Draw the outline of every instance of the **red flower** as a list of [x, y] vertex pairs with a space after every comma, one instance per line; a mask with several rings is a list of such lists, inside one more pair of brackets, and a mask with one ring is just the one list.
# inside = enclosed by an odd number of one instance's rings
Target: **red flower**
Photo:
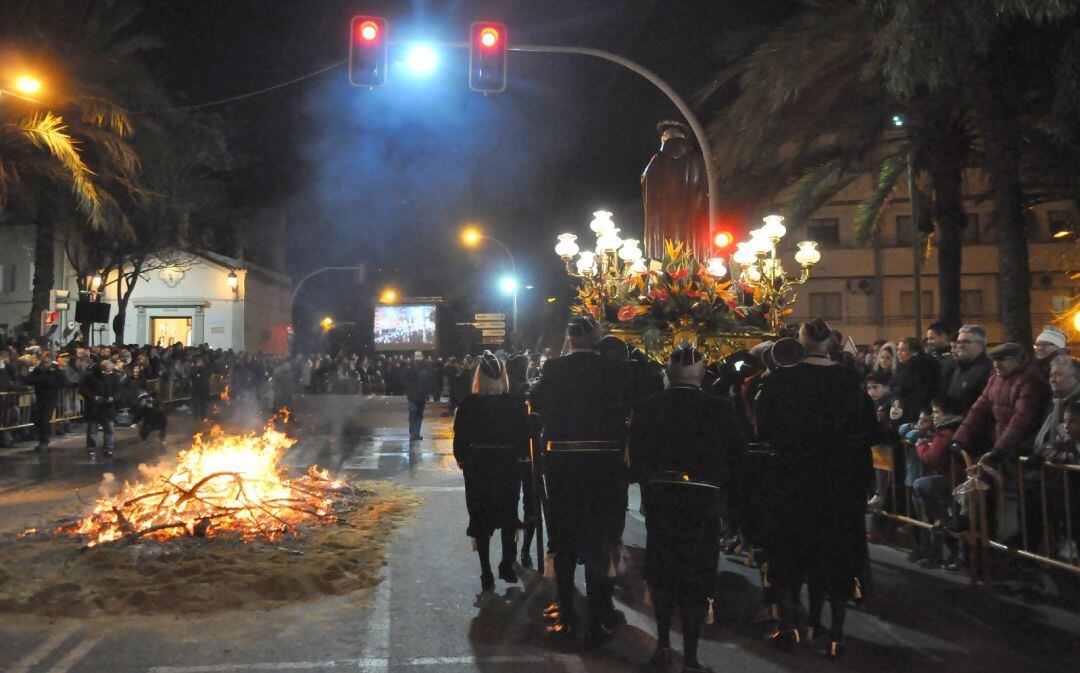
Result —
[[666, 301], [670, 299], [670, 296], [666, 290], [660, 289], [654, 289], [649, 292], [647, 296], [652, 299], [660, 301]]
[[669, 273], [669, 275], [673, 281], [677, 282], [682, 280], [687, 277], [689, 273], [687, 269], [683, 268]]
[[636, 311], [635, 307], [631, 305], [627, 305], [619, 309], [617, 316], [620, 321], [629, 321], [633, 319], [636, 315]]

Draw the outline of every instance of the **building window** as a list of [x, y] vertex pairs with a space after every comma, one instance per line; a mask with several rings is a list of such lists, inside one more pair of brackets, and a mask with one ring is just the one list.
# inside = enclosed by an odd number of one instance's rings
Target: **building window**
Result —
[[816, 241], [820, 245], [826, 246], [831, 245], [838, 245], [840, 241], [839, 236], [839, 218], [818, 218], [809, 220], [807, 224], [807, 236], [808, 240]]
[[10, 293], [15, 291], [16, 275], [16, 267], [13, 265], [0, 265], [0, 292], [5, 293]]
[[911, 219], [909, 215], [900, 215], [895, 217], [896, 225], [896, 241], [898, 246], [912, 246], [912, 240]]
[[983, 294], [982, 290], [962, 290], [960, 299], [961, 307], [961, 314], [964, 319], [979, 318], [983, 318]]
[[[901, 317], [905, 317], [914, 318], [915, 314], [914, 299], [914, 291], [901, 291], [900, 296], [900, 309]], [[922, 298], [922, 318], [932, 318], [936, 316], [933, 299], [933, 291], [925, 290], [921, 292]]]
[[967, 223], [963, 231], [962, 238], [963, 242], [968, 243], [977, 243], [980, 239], [980, 222], [978, 213], [966, 213]]
[[1065, 210], [1051, 210], [1047, 212], [1047, 219], [1048, 229], [1051, 236], [1058, 232], [1070, 230], [1070, 220], [1071, 222], [1070, 212]]
[[810, 314], [812, 318], [821, 318], [827, 320], [840, 320], [842, 317], [841, 302], [841, 293], [837, 292], [825, 292], [817, 293], [811, 292], [809, 295], [809, 302]]

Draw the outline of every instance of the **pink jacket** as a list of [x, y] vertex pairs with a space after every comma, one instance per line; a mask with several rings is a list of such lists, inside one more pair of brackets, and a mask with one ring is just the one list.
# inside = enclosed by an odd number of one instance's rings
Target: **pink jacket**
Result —
[[992, 374], [985, 388], [954, 435], [954, 441], [967, 445], [972, 437], [979, 437], [981, 429], [993, 422], [993, 451], [998, 458], [1015, 453], [1026, 444], [1030, 443], [1041, 422], [1051, 394], [1049, 385], [1029, 366], [1007, 378], [1002, 378], [996, 373]]

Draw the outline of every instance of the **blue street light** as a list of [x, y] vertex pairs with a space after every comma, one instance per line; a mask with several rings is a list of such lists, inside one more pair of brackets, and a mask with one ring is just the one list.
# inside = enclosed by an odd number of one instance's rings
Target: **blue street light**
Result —
[[417, 44], [410, 47], [406, 56], [406, 65], [414, 74], [424, 76], [431, 74], [437, 68], [439, 60], [438, 54], [431, 46], [423, 44]]
[[503, 276], [499, 282], [500, 289], [506, 294], [515, 294], [518, 288], [518, 280], [512, 276]]

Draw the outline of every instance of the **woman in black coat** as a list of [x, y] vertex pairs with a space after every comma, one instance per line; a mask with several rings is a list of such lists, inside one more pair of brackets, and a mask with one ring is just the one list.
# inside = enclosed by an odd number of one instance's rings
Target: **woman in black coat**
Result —
[[843, 624], [847, 601], [853, 597], [856, 577], [863, 573], [866, 557], [866, 536], [864, 520], [867, 493], [874, 480], [870, 448], [875, 424], [872, 406], [855, 373], [831, 361], [826, 354], [829, 328], [820, 318], [804, 325], [799, 338], [808, 353], [802, 362], [776, 371], [764, 380], [757, 408], [758, 438], [770, 444], [776, 455], [770, 523], [765, 542], [770, 578], [780, 593], [780, 625], [773, 642], [790, 645], [799, 640], [793, 621], [794, 598], [805, 581], [810, 591], [810, 629], [820, 633], [819, 621], [826, 596], [831, 604], [830, 656], [838, 656], [843, 650]]
[[527, 407], [523, 397], [510, 395], [506, 371], [502, 363], [489, 352], [485, 352], [475, 374], [471, 394], [463, 399], [459, 405], [454, 424], [454, 456], [464, 475], [469, 524], [465, 534], [474, 539], [482, 570], [481, 581], [483, 591], [493, 591], [494, 583], [489, 557], [491, 537], [496, 529], [501, 530], [502, 558], [498, 568], [500, 578], [511, 583], [518, 581], [513, 565], [516, 553], [515, 534], [522, 524], [518, 518], [519, 460], [528, 456], [529, 437]]

